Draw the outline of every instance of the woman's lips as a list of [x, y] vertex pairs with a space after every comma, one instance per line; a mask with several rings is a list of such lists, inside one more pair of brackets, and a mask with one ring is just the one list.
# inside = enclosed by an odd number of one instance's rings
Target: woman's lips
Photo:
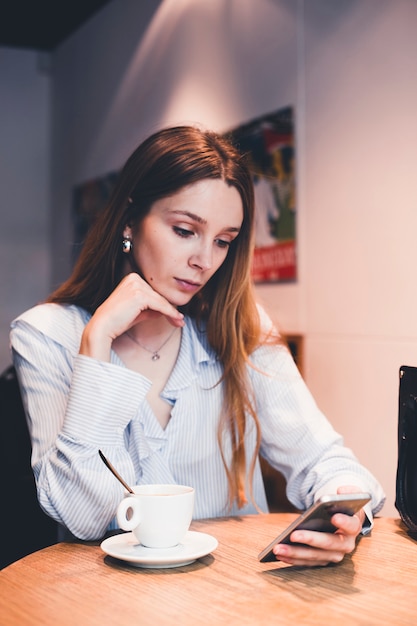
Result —
[[185, 279], [175, 278], [176, 281], [181, 290], [188, 292], [198, 291], [201, 287], [201, 284], [186, 280]]

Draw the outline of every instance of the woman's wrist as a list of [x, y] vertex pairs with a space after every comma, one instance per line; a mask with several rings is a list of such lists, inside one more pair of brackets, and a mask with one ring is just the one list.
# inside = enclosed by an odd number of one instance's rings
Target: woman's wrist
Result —
[[85, 328], [81, 340], [80, 348], [79, 352], [80, 354], [94, 358], [98, 360], [109, 362], [110, 360], [110, 354], [112, 342], [112, 338], [99, 330], [90, 322]]

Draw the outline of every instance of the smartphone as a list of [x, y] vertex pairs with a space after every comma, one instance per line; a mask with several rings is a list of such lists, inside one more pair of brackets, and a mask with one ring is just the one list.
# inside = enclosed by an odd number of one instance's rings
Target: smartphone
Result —
[[336, 513], [340, 513], [352, 515], [363, 507], [371, 498], [370, 494], [366, 493], [354, 493], [350, 494], [327, 495], [323, 496], [297, 518], [279, 535], [266, 547], [259, 553], [258, 557], [259, 561], [264, 562], [273, 561], [277, 560], [271, 549], [278, 543], [283, 543], [287, 544], [291, 543], [290, 538], [291, 533], [297, 529], [310, 530], [331, 533], [336, 531], [336, 527], [330, 521], [332, 516]]

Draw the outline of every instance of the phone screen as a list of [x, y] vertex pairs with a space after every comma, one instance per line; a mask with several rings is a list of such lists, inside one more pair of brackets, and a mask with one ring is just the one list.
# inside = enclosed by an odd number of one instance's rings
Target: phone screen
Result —
[[294, 530], [298, 529], [319, 531], [320, 532], [335, 532], [336, 529], [331, 522], [331, 517], [336, 513], [343, 513], [348, 515], [352, 515], [362, 508], [371, 498], [370, 494], [366, 493], [354, 493], [352, 494], [343, 494], [327, 496], [322, 497], [308, 509], [297, 518], [258, 555], [258, 559], [262, 562], [271, 561], [275, 561], [276, 557], [272, 551], [273, 546], [279, 543], [291, 543], [290, 536]]

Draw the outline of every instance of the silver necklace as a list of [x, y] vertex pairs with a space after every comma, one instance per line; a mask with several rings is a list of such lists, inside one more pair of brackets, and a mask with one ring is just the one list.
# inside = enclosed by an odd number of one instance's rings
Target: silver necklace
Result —
[[155, 361], [160, 359], [160, 354], [161, 349], [165, 346], [175, 333], [177, 329], [176, 326], [169, 335], [160, 346], [160, 347], [155, 350], [150, 349], [137, 340], [129, 331], [126, 331], [126, 335], [135, 343], [148, 352], [152, 355], [151, 360]]

